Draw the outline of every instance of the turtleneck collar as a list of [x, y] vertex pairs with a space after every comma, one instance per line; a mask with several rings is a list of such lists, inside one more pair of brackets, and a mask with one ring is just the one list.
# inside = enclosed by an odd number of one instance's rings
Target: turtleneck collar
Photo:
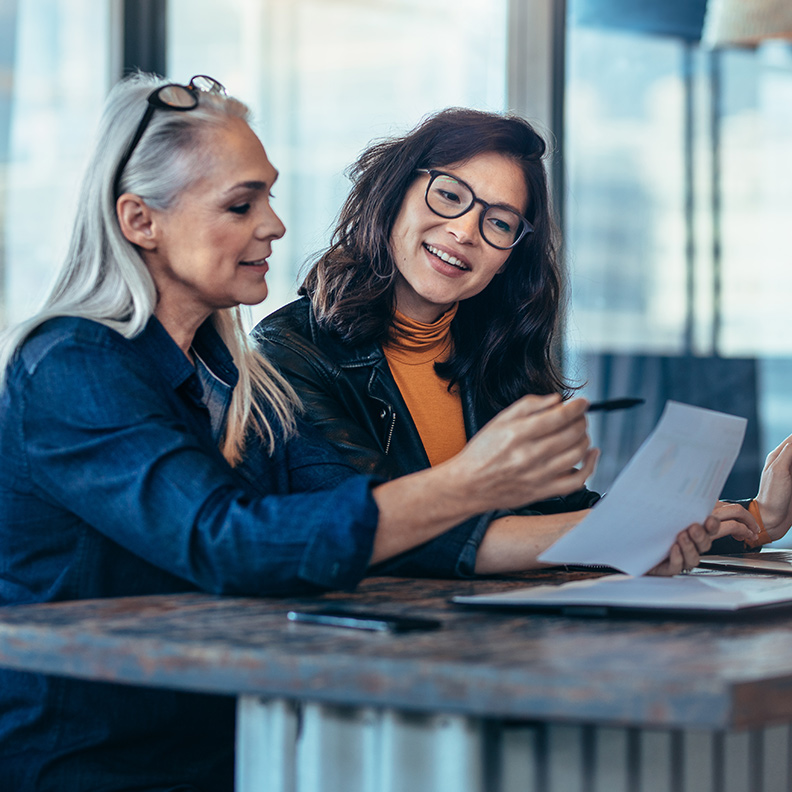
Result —
[[458, 304], [454, 304], [450, 309], [443, 314], [434, 323], [426, 323], [415, 320], [396, 310], [392, 320], [390, 336], [385, 346], [388, 355], [402, 361], [416, 364], [438, 359], [450, 348], [451, 342], [450, 324], [456, 315]]

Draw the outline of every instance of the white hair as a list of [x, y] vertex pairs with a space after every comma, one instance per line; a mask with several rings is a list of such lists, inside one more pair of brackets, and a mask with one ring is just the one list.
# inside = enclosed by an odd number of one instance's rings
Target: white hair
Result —
[[[29, 334], [51, 317], [74, 316], [98, 321], [131, 339], [141, 332], [153, 314], [157, 299], [155, 283], [137, 248], [123, 236], [117, 217], [113, 184], [115, 171], [145, 111], [149, 94], [169, 81], [139, 72], [117, 83], [108, 95], [91, 157], [81, 187], [70, 246], [54, 285], [38, 314], [5, 331], [0, 339], [0, 388], [5, 380], [8, 366]], [[205, 129], [233, 117], [249, 121], [248, 107], [232, 97], [201, 92], [198, 106], [190, 112], [155, 112], [122, 175], [119, 192], [135, 193], [154, 209], [166, 212], [202, 173], [201, 159], [209, 154], [200, 147]], [[256, 348], [245, 331], [239, 306], [213, 312], [213, 324], [232, 355], [239, 374], [222, 443], [222, 453], [232, 465], [241, 461], [248, 429], [254, 429], [273, 451], [276, 434], [265, 413], [268, 406], [288, 437], [294, 430], [294, 410], [299, 397]]]

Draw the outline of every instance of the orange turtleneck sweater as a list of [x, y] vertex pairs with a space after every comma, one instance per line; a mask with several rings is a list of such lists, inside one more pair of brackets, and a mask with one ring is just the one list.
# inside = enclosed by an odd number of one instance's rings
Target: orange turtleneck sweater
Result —
[[431, 465], [439, 464], [459, 452], [466, 443], [464, 420], [460, 395], [456, 385], [449, 394], [447, 381], [440, 378], [434, 370], [434, 362], [447, 359], [452, 345], [450, 325], [456, 313], [456, 304], [435, 322], [428, 324], [416, 321], [396, 311], [394, 316], [389, 341], [382, 347], [393, 376], [417, 428]]

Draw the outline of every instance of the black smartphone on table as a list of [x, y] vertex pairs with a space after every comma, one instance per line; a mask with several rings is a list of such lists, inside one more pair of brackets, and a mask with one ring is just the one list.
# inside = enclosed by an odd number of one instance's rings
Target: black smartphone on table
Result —
[[381, 632], [400, 633], [411, 631], [439, 629], [443, 624], [439, 620], [419, 617], [403, 616], [359, 609], [332, 606], [313, 610], [293, 610], [288, 612], [287, 617], [290, 621], [337, 627]]

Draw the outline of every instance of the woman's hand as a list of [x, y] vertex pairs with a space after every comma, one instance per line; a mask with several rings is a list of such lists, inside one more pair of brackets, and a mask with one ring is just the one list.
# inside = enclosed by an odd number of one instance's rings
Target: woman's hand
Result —
[[717, 517], [710, 515], [705, 521], [703, 525], [697, 523], [690, 526], [678, 534], [675, 542], [665, 560], [648, 572], [649, 575], [671, 576], [695, 568], [699, 563], [701, 554], [705, 553], [710, 549], [713, 539], [717, 536], [720, 529], [720, 522]]
[[598, 452], [590, 447], [585, 415], [588, 402], [582, 398], [563, 402], [558, 394], [546, 396], [525, 396], [501, 412], [473, 437], [461, 452], [443, 464], [448, 474], [466, 482], [465, 493], [479, 500], [478, 510], [483, 511], [494, 508], [510, 508], [556, 496], [568, 494], [581, 488], [594, 470]]
[[767, 456], [760, 483], [759, 492], [755, 499], [759, 508], [764, 528], [772, 542], [784, 536], [792, 524], [792, 436], [790, 436]]
[[[569, 493], [581, 488], [594, 469], [598, 452], [590, 448], [585, 416], [587, 401], [580, 399], [562, 403], [559, 395], [524, 397], [500, 413], [469, 441], [460, 453], [439, 465], [380, 484], [372, 491], [379, 510], [379, 521], [371, 558], [372, 564], [392, 557], [432, 538], [471, 516], [500, 508], [506, 509]], [[506, 546], [500, 545], [496, 554], [500, 559]], [[503, 563], [502, 559], [494, 562], [496, 566]]]
[[760, 527], [752, 514], [740, 504], [722, 502], [718, 501], [712, 513], [720, 522], [720, 528], [714, 539], [730, 536], [740, 541], [753, 542], [759, 539]]

